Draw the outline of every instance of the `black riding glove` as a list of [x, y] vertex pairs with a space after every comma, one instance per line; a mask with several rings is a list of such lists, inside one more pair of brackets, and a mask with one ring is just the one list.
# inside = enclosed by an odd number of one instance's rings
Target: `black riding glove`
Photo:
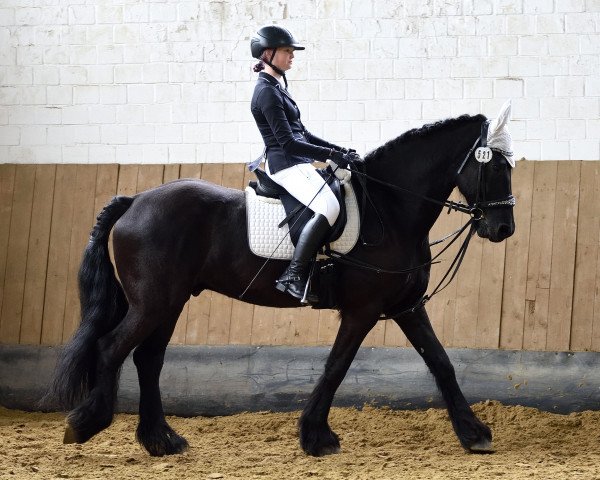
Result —
[[344, 147], [342, 147], [341, 146], [340, 151], [345, 154], [350, 153], [356, 153], [356, 150], [354, 149], [348, 149]]
[[341, 168], [347, 168], [350, 163], [354, 160], [357, 155], [355, 152], [351, 153], [347, 152], [332, 150], [330, 155], [330, 159]]

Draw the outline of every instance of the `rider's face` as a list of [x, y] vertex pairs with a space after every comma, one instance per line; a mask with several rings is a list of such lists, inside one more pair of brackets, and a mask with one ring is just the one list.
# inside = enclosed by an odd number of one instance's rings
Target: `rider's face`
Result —
[[[294, 47], [281, 47], [277, 49], [277, 50], [274, 58], [272, 62], [278, 68], [285, 72], [292, 68], [292, 66], [294, 55]], [[266, 58], [269, 60], [272, 54], [272, 49], [265, 50], [267, 54]]]

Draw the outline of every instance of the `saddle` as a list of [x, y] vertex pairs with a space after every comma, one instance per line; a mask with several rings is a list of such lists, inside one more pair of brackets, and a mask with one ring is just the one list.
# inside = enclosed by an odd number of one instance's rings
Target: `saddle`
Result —
[[[269, 198], [281, 200], [287, 216], [277, 225], [280, 228], [287, 224], [289, 228], [289, 235], [294, 246], [296, 245], [300, 235], [305, 225], [314, 213], [291, 195], [282, 187], [271, 179], [265, 171], [260, 169], [254, 170], [257, 180], [249, 182], [249, 186], [254, 189], [257, 195]], [[323, 169], [317, 169], [317, 171], [327, 183], [337, 199], [340, 206], [340, 211], [337, 219], [335, 223], [330, 229], [326, 244], [333, 242], [340, 238], [347, 221], [347, 212], [345, 200], [345, 190], [342, 186], [340, 180], [334, 173], [330, 166]]]
[[[280, 186], [271, 180], [263, 170], [255, 170], [257, 181], [251, 181], [245, 190], [248, 237], [249, 247], [252, 253], [260, 257], [279, 260], [291, 260], [299, 234], [312, 213], [290, 195]], [[340, 202], [340, 214], [325, 243], [324, 252], [333, 251], [340, 254], [349, 253], [358, 242], [360, 227], [360, 218], [357, 199], [347, 171], [347, 177], [341, 181], [331, 169], [324, 169], [321, 173]], [[313, 308], [335, 308], [337, 303], [335, 298], [336, 272], [333, 259], [319, 254], [310, 274], [310, 292], [319, 298], [318, 304], [311, 303]]]
[[[312, 215], [312, 211], [306, 208], [279, 185], [269, 178], [265, 171], [255, 169], [256, 181], [251, 181], [245, 190], [249, 247], [254, 254], [261, 257], [282, 260], [291, 260], [295, 245], [304, 226]], [[326, 249], [343, 254], [350, 252], [359, 239], [360, 222], [357, 198], [348, 177], [341, 182], [331, 168], [327, 167], [319, 172], [327, 182], [340, 204], [340, 213], [325, 243]], [[311, 304], [312, 308], [337, 308], [336, 287], [337, 270], [332, 258], [319, 256], [311, 269], [310, 278], [309, 297], [318, 297], [319, 301]]]

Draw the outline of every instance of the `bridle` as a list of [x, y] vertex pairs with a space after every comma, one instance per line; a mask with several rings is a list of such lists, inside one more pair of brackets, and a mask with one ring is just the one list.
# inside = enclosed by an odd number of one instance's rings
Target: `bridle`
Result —
[[[435, 295], [447, 287], [455, 277], [466, 253], [471, 238], [474, 234], [476, 229], [476, 222], [484, 217], [483, 209], [508, 206], [513, 207], [516, 203], [515, 199], [512, 194], [508, 194], [504, 199], [485, 200], [484, 165], [492, 159], [494, 150], [505, 156], [509, 156], [513, 153], [487, 146], [487, 137], [490, 121], [486, 120], [481, 127], [481, 133], [467, 153], [457, 172], [457, 176], [461, 174], [472, 154], [478, 163], [476, 195], [474, 203], [470, 205], [448, 200], [441, 201], [372, 177], [359, 170], [355, 164], [348, 168], [352, 173], [356, 174], [363, 193], [363, 199], [361, 211], [361, 218], [364, 213], [368, 201], [376, 212], [382, 227], [382, 240], [384, 233], [384, 226], [381, 218], [368, 194], [366, 187], [367, 180], [383, 185], [393, 190], [400, 191], [407, 193], [431, 203], [448, 207], [448, 213], [452, 210], [468, 214], [470, 218], [461, 228], [449, 235], [444, 239], [453, 238], [448, 244], [428, 262], [411, 268], [399, 270], [389, 270], [374, 266], [327, 248], [324, 253], [339, 263], [380, 273], [393, 274], [407, 274], [434, 264], [439, 263], [438, 258], [468, 229], [468, 233], [460, 246], [456, 255], [445, 274], [434, 289], [432, 293], [423, 295], [414, 306], [394, 313], [394, 308], [389, 309], [393, 313], [383, 313], [378, 319], [395, 319], [408, 312], [413, 312], [422, 307]], [[368, 244], [363, 240], [363, 246], [374, 246], [378, 244]]]
[[[484, 185], [483, 170], [483, 165], [491, 161], [493, 154], [493, 150], [505, 156], [512, 156], [512, 152], [509, 152], [496, 148], [489, 147], [487, 143], [488, 132], [490, 121], [486, 120], [481, 127], [481, 133], [465, 157], [458, 170], [456, 175], [460, 175], [468, 160], [474, 150], [474, 157], [479, 163], [478, 171], [477, 188], [475, 202], [472, 207], [480, 210], [483, 215], [481, 208], [486, 208], [508, 206], [514, 206], [516, 202], [512, 194], [507, 195], [507, 197], [503, 199], [485, 201], [480, 199]], [[475, 149], [479, 143], [479, 148]]]

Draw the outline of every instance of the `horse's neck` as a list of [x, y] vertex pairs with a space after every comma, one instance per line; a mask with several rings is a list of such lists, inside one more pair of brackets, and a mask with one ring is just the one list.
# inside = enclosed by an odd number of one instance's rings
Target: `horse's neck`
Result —
[[[447, 200], [456, 185], [456, 173], [461, 163], [478, 134], [479, 126], [471, 123], [444, 131], [436, 132], [426, 136], [409, 140], [403, 145], [399, 145], [396, 152], [367, 167], [368, 175], [378, 178], [414, 193], [415, 194], [386, 191], [381, 194], [398, 207], [389, 209], [391, 221], [403, 226], [403, 230], [413, 232], [418, 236], [426, 236], [442, 210], [441, 206], [420, 197], [427, 197], [442, 202]], [[396, 196], [396, 200], [392, 201], [392, 196]], [[387, 187], [381, 187], [381, 191]]]

